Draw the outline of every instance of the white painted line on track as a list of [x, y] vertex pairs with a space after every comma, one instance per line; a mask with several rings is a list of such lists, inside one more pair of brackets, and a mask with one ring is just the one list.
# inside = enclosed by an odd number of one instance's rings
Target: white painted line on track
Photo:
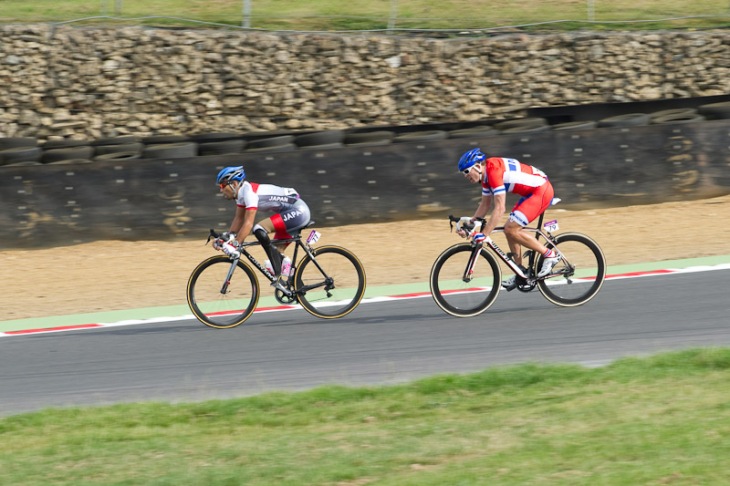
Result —
[[[124, 320], [108, 323], [90, 323], [44, 328], [0, 332], [0, 338], [7, 337], [74, 331], [112, 327], [120, 327], [147, 324], [164, 323], [182, 320], [194, 320], [195, 316], [191, 314], [174, 316]], [[678, 269], [664, 269], [621, 273], [608, 275], [605, 280], [614, 280], [694, 273], [730, 269], [730, 263], [713, 265], [694, 266]], [[416, 292], [389, 296], [381, 296], [363, 299], [360, 305], [365, 304], [431, 297], [430, 292]], [[267, 307], [254, 310], [254, 314], [276, 312], [283, 312], [302, 309], [300, 305], [283, 305], [276, 307]]]

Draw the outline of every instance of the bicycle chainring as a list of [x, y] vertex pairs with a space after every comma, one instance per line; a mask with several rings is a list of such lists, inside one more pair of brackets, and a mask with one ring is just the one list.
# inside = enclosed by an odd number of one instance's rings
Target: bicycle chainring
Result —
[[296, 302], [296, 298], [292, 295], [293, 296], [288, 296], [282, 291], [278, 289], [276, 289], [274, 293], [274, 295], [277, 301], [282, 304], [287, 305]]
[[533, 290], [536, 286], [538, 281], [533, 278], [524, 279], [517, 277], [517, 289], [522, 292], [529, 292]]

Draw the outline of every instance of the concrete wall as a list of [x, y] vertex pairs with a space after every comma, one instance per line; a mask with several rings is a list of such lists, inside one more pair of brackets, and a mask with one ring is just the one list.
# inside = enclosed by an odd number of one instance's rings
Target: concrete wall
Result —
[[730, 119], [677, 125], [655, 125], [479, 136], [469, 138], [411, 141], [380, 146], [327, 149], [310, 148], [282, 153], [256, 153], [153, 160], [99, 161], [87, 164], [0, 167], [0, 244], [5, 247], [29, 248], [107, 239], [139, 240], [206, 237], [209, 228], [226, 229], [233, 215], [234, 204], [221, 198], [213, 179], [221, 166], [244, 163], [249, 180], [295, 187], [310, 206], [319, 226], [379, 222], [472, 213], [480, 195], [479, 188], [468, 184], [455, 168], [459, 155], [472, 146], [480, 146], [492, 154], [514, 157], [539, 167], [548, 174], [565, 208], [582, 209], [593, 207], [658, 202], [715, 196], [730, 193]]
[[528, 108], [554, 105], [649, 100], [730, 94], [730, 41], [725, 30], [696, 32], [574, 33], [547, 35], [505, 35], [491, 38], [439, 40], [367, 34], [344, 36], [320, 34], [278, 35], [255, 32], [129, 28], [85, 28], [43, 25], [4, 25], [0, 27], [0, 137], [71, 138], [88, 139], [133, 134], [138, 136], [224, 131], [258, 131], [345, 128], [372, 125], [412, 125], [444, 121], [466, 121], [519, 116]]

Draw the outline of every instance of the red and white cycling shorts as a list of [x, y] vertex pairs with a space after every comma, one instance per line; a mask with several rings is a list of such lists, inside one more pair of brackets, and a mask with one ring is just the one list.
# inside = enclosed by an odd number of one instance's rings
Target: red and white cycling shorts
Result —
[[539, 216], [550, 206], [554, 196], [554, 190], [552, 184], [546, 180], [545, 183], [535, 189], [530, 195], [522, 197], [513, 208], [509, 217], [509, 221], [513, 221], [524, 227]]

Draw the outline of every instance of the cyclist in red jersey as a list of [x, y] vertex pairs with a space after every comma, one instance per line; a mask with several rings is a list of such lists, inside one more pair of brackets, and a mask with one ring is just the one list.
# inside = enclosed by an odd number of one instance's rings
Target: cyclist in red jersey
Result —
[[[472, 222], [477, 218], [486, 218], [491, 209], [491, 213], [482, 233], [472, 235], [478, 240], [484, 240], [498, 226], [506, 207], [506, 193], [511, 192], [522, 196], [513, 208], [504, 227], [508, 244], [514, 260], [518, 265], [522, 264], [521, 245], [545, 255], [545, 259], [537, 277], [542, 277], [549, 274], [560, 259], [560, 255], [555, 249], [549, 249], [538, 241], [531, 232], [522, 231], [525, 226], [538, 217], [550, 206], [554, 195], [554, 190], [545, 173], [538, 169], [512, 158], [494, 157], [487, 157], [478, 147], [464, 153], [458, 163], [459, 169], [471, 183], [481, 182], [482, 190], [482, 197], [473, 217], [462, 218]], [[518, 285], [515, 275], [501, 283], [508, 292], [512, 290]], [[459, 235], [466, 237], [466, 232], [460, 228]]]

